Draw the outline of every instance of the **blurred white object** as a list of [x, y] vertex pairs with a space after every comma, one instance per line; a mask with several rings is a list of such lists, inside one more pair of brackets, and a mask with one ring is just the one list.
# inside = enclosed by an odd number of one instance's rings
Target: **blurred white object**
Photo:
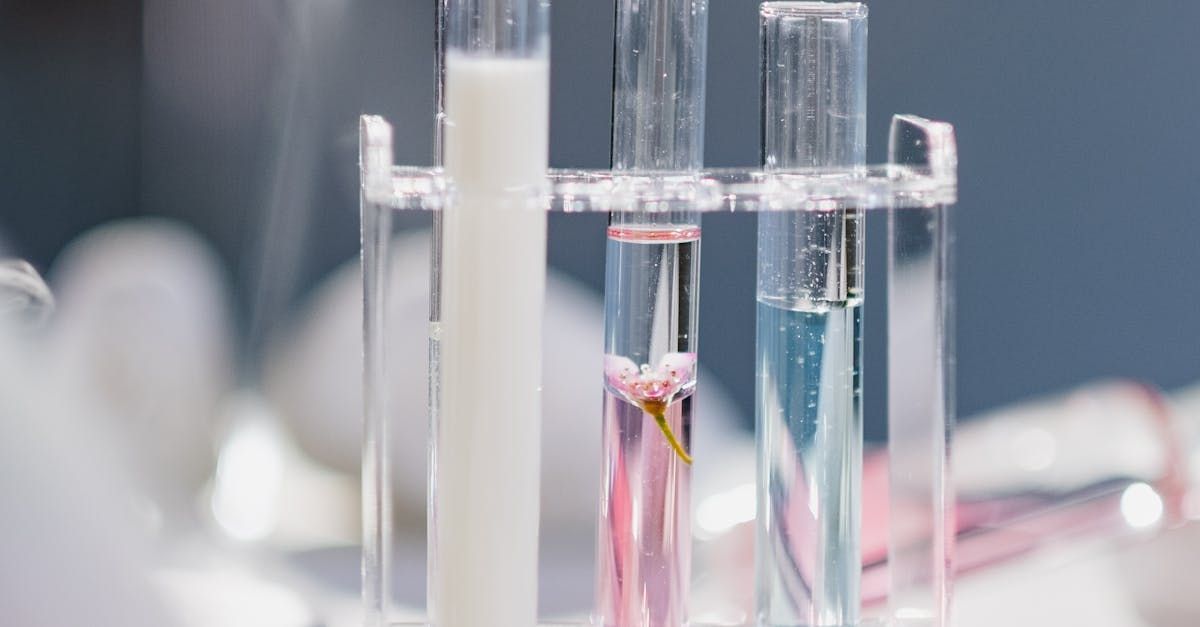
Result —
[[234, 539], [245, 541], [261, 540], [269, 536], [279, 523], [281, 490], [284, 478], [284, 445], [285, 437], [267, 407], [256, 399], [245, 394], [232, 400], [234, 418], [221, 448], [212, 487], [211, 509], [216, 523]]
[[312, 627], [322, 624], [300, 592], [282, 583], [265, 578], [252, 570], [234, 563], [227, 563], [181, 569], [164, 569], [157, 573], [155, 579], [156, 587], [178, 612], [181, 627]]
[[[11, 327], [0, 328], [0, 551], [0, 624], [67, 626], [271, 625], [305, 627], [321, 623], [309, 603], [326, 595], [265, 554], [252, 554], [214, 541], [191, 522], [199, 492], [212, 470], [219, 414], [224, 407], [233, 425], [217, 490], [223, 522], [246, 537], [279, 522], [261, 514], [289, 498], [281, 475], [291, 471], [285, 438], [269, 428], [269, 420], [245, 420], [246, 415], [274, 417], [262, 404], [231, 402], [224, 406], [234, 371], [222, 271], [206, 245], [181, 227], [161, 220], [137, 220], [102, 227], [80, 238], [62, 256], [56, 271], [62, 306], [47, 334], [13, 338]], [[265, 488], [283, 491], [259, 503]], [[331, 506], [353, 512], [354, 503], [342, 501]], [[156, 534], [165, 522], [172, 533]], [[320, 473], [299, 473], [302, 481]]]
[[333, 470], [314, 462], [300, 450], [273, 407], [254, 390], [242, 390], [228, 397], [220, 412], [221, 432], [218, 461], [207, 499], [213, 522], [225, 537], [241, 542], [265, 541], [275, 548], [294, 550], [356, 545], [361, 532], [358, 477]]
[[[213, 464], [214, 412], [229, 388], [234, 371], [233, 350], [223, 269], [206, 243], [179, 225], [160, 219], [138, 219], [105, 225], [82, 236], [63, 252], [53, 270], [53, 281], [60, 306], [51, 328], [52, 353], [67, 382], [89, 406], [91, 417], [111, 427], [149, 490], [161, 500], [180, 496], [190, 498], [209, 476]], [[191, 508], [191, 502], [170, 505]]]
[[1080, 626], [1097, 627], [1147, 627], [1151, 625], [1140, 616], [1115, 555], [1109, 551], [1086, 550], [1074, 545], [1063, 555], [1052, 552], [1033, 559], [1010, 563], [983, 571], [956, 582], [953, 624], [957, 627], [1010, 627], [1017, 625], [1036, 627]]
[[1174, 448], [1183, 444], [1171, 436], [1174, 426], [1165, 400], [1156, 389], [1129, 381], [1106, 381], [1093, 383], [1064, 394], [1024, 402], [973, 418], [956, 433], [954, 479], [961, 496], [1067, 491], [1115, 477], [1140, 478], [1155, 481], [1171, 473], [1170, 465], [1181, 455]]
[[70, 392], [46, 366], [38, 343], [14, 340], [11, 329], [0, 322], [0, 557], [0, 624], [17, 626], [76, 627], [82, 625], [101, 627], [163, 627], [172, 625], [144, 575], [152, 559], [129, 489], [129, 478], [118, 457], [112, 454], [110, 435], [93, 418], [92, 408]]
[[1195, 576], [1197, 565], [1200, 561], [1200, 524], [1192, 523], [1163, 533], [1150, 542], [1128, 547], [1117, 554], [1121, 585], [1134, 600], [1141, 614], [1149, 623], [1158, 627], [1193, 627], [1200, 623], [1200, 577]]

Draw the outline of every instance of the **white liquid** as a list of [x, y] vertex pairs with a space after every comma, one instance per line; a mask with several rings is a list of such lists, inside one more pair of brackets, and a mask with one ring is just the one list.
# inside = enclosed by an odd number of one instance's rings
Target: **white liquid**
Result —
[[440, 399], [434, 459], [430, 614], [437, 627], [529, 627], [537, 623], [537, 554], [540, 488], [541, 334], [545, 282], [546, 216], [540, 207], [531, 206], [529, 193], [513, 189], [540, 185], [547, 167], [549, 66], [547, 60], [473, 57], [447, 54], [445, 83], [446, 109], [445, 168], [458, 190], [455, 204], [444, 211], [440, 340]]

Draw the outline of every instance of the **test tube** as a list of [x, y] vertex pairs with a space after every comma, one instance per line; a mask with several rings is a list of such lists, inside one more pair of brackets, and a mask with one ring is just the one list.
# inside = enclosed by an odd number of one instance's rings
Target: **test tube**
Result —
[[445, 31], [442, 39], [440, 150], [445, 172], [453, 186], [453, 198], [440, 217], [431, 326], [431, 401], [429, 605], [430, 622], [438, 627], [528, 627], [537, 623], [537, 553], [539, 525], [542, 325], [545, 282], [546, 218], [541, 197], [548, 164], [548, 0], [446, 0], [440, 21]]
[[[756, 588], [758, 624], [839, 626], [857, 624], [860, 609], [862, 420], [861, 389], [862, 353], [862, 210], [833, 202], [819, 209], [762, 213], [759, 217], [757, 299], [757, 422], [758, 468]], [[862, 3], [765, 2], [760, 11], [763, 49], [763, 159], [766, 170], [862, 166], [865, 161], [865, 126], [867, 7]]]
[[[602, 453], [603, 469], [598, 531], [595, 624], [620, 627], [665, 627], [685, 624], [691, 560], [690, 532], [691, 428], [697, 365], [697, 308], [700, 232], [699, 215], [685, 198], [638, 198], [628, 210], [610, 213], [606, 255], [604, 389]], [[618, 0], [616, 16], [612, 164], [618, 172], [699, 170], [703, 154], [704, 80], [707, 34], [707, 0]]]
[[[941, 626], [949, 623], [955, 536], [954, 493], [950, 477], [950, 442], [954, 421], [954, 380], [953, 309], [951, 285], [951, 209], [935, 204], [888, 211], [888, 395], [889, 537], [888, 546], [889, 612], [896, 623]], [[935, 177], [952, 176], [958, 163], [952, 126], [912, 116], [894, 116], [889, 141], [889, 161], [896, 166], [921, 170]], [[912, 536], [913, 529], [927, 529], [927, 533]]]

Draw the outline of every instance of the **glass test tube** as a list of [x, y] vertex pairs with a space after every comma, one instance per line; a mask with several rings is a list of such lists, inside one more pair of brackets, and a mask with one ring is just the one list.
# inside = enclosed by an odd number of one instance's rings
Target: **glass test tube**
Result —
[[[595, 624], [624, 627], [673, 626], [685, 624], [691, 558], [690, 509], [690, 434], [697, 365], [696, 348], [700, 221], [685, 199], [639, 199], [638, 206], [610, 214], [606, 262], [605, 313], [605, 379], [602, 451], [603, 474], [598, 531]], [[704, 81], [707, 35], [707, 0], [619, 0], [616, 17], [612, 160], [615, 171], [687, 171], [700, 169], [703, 153]]]
[[549, 53], [547, 0], [446, 0], [440, 22], [446, 30], [442, 39], [440, 147], [445, 173], [453, 183], [454, 197], [440, 217], [431, 326], [431, 400], [429, 610], [431, 623], [440, 627], [529, 627], [537, 622], [537, 553], [539, 524], [542, 324], [545, 281], [546, 217], [539, 199], [547, 168]]
[[[888, 388], [889, 538], [888, 545], [889, 613], [896, 622], [937, 626], [948, 624], [954, 553], [954, 494], [949, 473], [950, 440], [954, 421], [954, 359], [951, 278], [951, 209], [937, 204], [922, 207], [888, 210]], [[955, 172], [957, 161], [953, 127], [912, 116], [894, 116], [889, 141], [889, 163], [926, 170], [935, 177]], [[913, 537], [912, 528], [927, 529], [928, 533]]]
[[[814, 210], [770, 212], [759, 215], [757, 352], [758, 532], [756, 564], [757, 610], [759, 625], [856, 625], [860, 609], [862, 420], [861, 391], [862, 349], [862, 210], [833, 204]], [[865, 162], [865, 126], [867, 7], [861, 3], [765, 2], [760, 13], [763, 43], [763, 145], [766, 170], [862, 166]]]

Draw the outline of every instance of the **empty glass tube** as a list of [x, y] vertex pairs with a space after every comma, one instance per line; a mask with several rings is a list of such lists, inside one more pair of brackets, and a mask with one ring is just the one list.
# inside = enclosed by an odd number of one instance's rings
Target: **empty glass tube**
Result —
[[[686, 198], [639, 197], [631, 208], [611, 214], [607, 235], [605, 303], [605, 381], [602, 453], [603, 472], [597, 555], [595, 624], [622, 627], [685, 625], [691, 554], [690, 513], [690, 435], [697, 366], [696, 335], [700, 233], [699, 214]], [[707, 14], [707, 0], [621, 0], [617, 3], [614, 78], [612, 163], [615, 171], [695, 171], [702, 165]]]
[[546, 218], [541, 197], [547, 167], [549, 62], [548, 0], [446, 0], [443, 17], [441, 157], [455, 192], [440, 216], [431, 326], [431, 447], [429, 601], [430, 622], [441, 627], [529, 627], [537, 622], [537, 558], [540, 486], [542, 316], [545, 284]]
[[[888, 387], [889, 539], [888, 543], [889, 613], [895, 622], [939, 626], [948, 624], [955, 542], [955, 509], [949, 471], [950, 440], [955, 416], [953, 323], [951, 281], [951, 208], [934, 202], [888, 211]], [[950, 125], [913, 116], [894, 116], [889, 141], [890, 163], [938, 177], [955, 171], [957, 163], [954, 133]], [[913, 537], [909, 529], [928, 529], [928, 533]]]
[[[857, 624], [860, 606], [862, 419], [861, 393], [862, 335], [862, 210], [855, 206], [832, 200], [821, 207], [760, 214], [758, 238], [757, 403], [758, 478], [757, 611], [759, 624], [839, 626]], [[767, 170], [863, 166], [865, 162], [865, 124], [867, 8], [861, 3], [767, 2], [762, 5], [764, 163]]]

